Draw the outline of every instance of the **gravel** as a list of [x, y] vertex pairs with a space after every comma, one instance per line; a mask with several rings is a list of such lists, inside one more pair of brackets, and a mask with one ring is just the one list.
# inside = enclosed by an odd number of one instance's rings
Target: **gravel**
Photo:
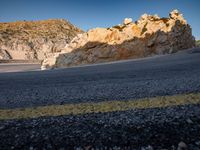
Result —
[[[1, 130], [0, 131], [0, 145], [1, 149], [60, 149], [83, 149], [90, 148], [99, 149], [103, 148], [122, 149], [143, 149], [147, 150], [156, 149], [176, 149], [181, 147], [183, 149], [184, 145], [193, 150], [200, 150], [200, 105], [188, 105], [186, 106], [180, 106], [165, 108], [144, 109], [140, 110], [134, 110], [119, 112], [104, 113], [88, 114], [75, 116], [71, 115], [67, 116], [49, 117], [43, 117], [35, 119], [12, 120], [2, 121], [0, 123]], [[192, 120], [189, 123], [188, 120]]]

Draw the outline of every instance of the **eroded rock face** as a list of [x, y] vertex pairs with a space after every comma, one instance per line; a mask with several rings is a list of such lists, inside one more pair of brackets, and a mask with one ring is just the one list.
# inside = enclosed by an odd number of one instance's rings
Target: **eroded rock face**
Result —
[[142, 15], [138, 21], [134, 22], [129, 18], [124, 20], [123, 25], [119, 25], [108, 28], [98, 28], [89, 30], [87, 33], [80, 34], [71, 41], [61, 52], [56, 54], [53, 56], [48, 58], [43, 61], [42, 69], [54, 68], [61, 67], [66, 67], [85, 64], [97, 63], [118, 60], [143, 57], [155, 55], [160, 54], [173, 53], [183, 49], [191, 48], [195, 46], [195, 40], [191, 33], [191, 29], [182, 15], [176, 9], [169, 14], [169, 18], [161, 18], [157, 15], [148, 15], [146, 14]]
[[54, 19], [56, 20], [32, 21], [33, 22], [24, 21], [9, 23], [0, 23], [0, 59], [16, 59], [27, 60], [34, 59], [43, 60], [44, 58], [52, 56], [54, 52], [60, 52], [65, 46], [68, 43], [78, 34], [84, 32], [79, 29], [70, 23], [62, 19]]

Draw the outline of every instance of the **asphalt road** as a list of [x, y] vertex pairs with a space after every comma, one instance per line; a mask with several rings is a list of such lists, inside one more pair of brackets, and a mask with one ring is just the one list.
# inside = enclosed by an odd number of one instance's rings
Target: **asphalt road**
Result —
[[112, 100], [123, 100], [166, 95], [170, 95], [195, 92], [200, 92], [200, 49], [195, 49], [170, 55], [149, 58], [140, 60], [128, 61], [107, 64], [82, 67], [44, 71], [21, 72], [13, 73], [0, 73], [0, 108], [17, 108], [38, 106], [73, 103], [88, 102], [96, 102]]
[[[175, 54], [136, 60], [122, 61], [120, 62], [73, 68], [44, 71], [14, 72], [12, 73], [0, 73], [0, 112], [3, 110], [19, 108], [20, 111], [25, 111], [29, 108], [34, 110], [36, 106], [47, 106], [76, 104], [93, 103], [106, 102], [118, 100], [123, 101], [129, 100], [133, 101], [141, 98], [192, 93], [200, 93], [200, 49], [195, 49], [180, 52]], [[194, 104], [176, 105], [168, 107], [151, 108], [133, 109], [121, 111], [105, 112], [98, 112], [85, 113], [77, 115], [73, 114], [20, 119], [0, 120], [0, 149], [84, 149], [99, 149], [103, 148], [122, 149], [152, 150], [152, 146], [155, 149], [177, 149], [179, 147], [195, 150], [200, 150], [200, 104]], [[183, 143], [186, 143], [186, 147]]]
[[34, 63], [0, 63], [0, 73], [7, 72], [16, 72], [29, 71], [33, 71], [40, 70], [40, 64]]

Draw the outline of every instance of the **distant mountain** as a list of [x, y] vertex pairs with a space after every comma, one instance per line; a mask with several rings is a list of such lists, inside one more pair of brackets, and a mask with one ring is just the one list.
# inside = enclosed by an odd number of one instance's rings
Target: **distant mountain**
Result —
[[190, 48], [195, 47], [195, 39], [192, 34], [192, 30], [190, 26], [180, 13], [176, 9], [170, 13], [168, 18], [161, 18], [157, 15], [151, 15], [145, 14], [141, 16], [139, 20], [133, 22], [131, 18], [126, 18], [123, 23], [109, 28], [97, 28], [89, 30], [87, 33], [80, 34], [73, 39], [69, 44], [67, 44], [60, 54], [58, 53], [53, 56], [48, 58], [43, 61], [42, 69], [43, 69], [74, 66], [78, 65], [98, 63], [118, 60], [127, 59], [139, 58], [161, 54], [165, 54], [174, 53], [181, 50]]
[[49, 19], [51, 20], [35, 21], [20, 21], [8, 23], [0, 23], [0, 59], [7, 59], [36, 60], [42, 60], [47, 57], [51, 56], [52, 54], [56, 52], [60, 52], [65, 46], [68, 43], [78, 34], [83, 32], [83, 31], [67, 21], [62, 19]]

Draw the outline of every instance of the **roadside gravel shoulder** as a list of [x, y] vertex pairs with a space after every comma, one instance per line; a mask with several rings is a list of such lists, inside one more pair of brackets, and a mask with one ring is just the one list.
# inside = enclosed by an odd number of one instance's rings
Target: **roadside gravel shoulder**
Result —
[[48, 149], [60, 148], [75, 149], [79, 147], [84, 148], [88, 147], [101, 148], [109, 147], [113, 148], [116, 147], [121, 148], [140, 149], [143, 147], [148, 147], [149, 144], [155, 149], [176, 149], [181, 141], [187, 144], [188, 148], [194, 150], [199, 150], [200, 146], [200, 138], [199, 134], [200, 128], [200, 105], [187, 105], [183, 106], [176, 106], [164, 108], [160, 108], [123, 111], [119, 111], [107, 113], [97, 113], [81, 115], [71, 115], [56, 117], [43, 117], [36, 119], [9, 120], [0, 122], [0, 147], [3, 149], [26, 149], [30, 148], [39, 149], [43, 148]]

